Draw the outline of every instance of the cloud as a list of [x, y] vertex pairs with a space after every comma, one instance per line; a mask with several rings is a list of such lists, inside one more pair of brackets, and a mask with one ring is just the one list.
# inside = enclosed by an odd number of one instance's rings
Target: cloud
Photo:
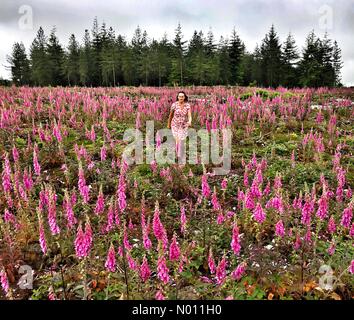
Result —
[[[55, 25], [57, 29], [57, 34], [62, 44], [66, 45], [72, 32], [81, 42], [85, 29], [91, 30], [94, 17], [97, 16], [99, 24], [103, 22], [115, 29], [117, 34], [123, 34], [129, 42], [137, 25], [147, 32], [149, 38], [160, 39], [165, 32], [171, 41], [174, 37], [176, 27], [180, 21], [184, 40], [189, 40], [195, 30], [203, 32], [205, 36], [210, 28], [214, 34], [215, 41], [219, 42], [220, 36], [230, 38], [233, 27], [245, 43], [248, 51], [253, 51], [258, 42], [259, 45], [273, 23], [282, 43], [289, 32], [293, 34], [300, 52], [304, 46], [306, 37], [313, 28], [317, 36], [323, 37], [325, 29], [321, 24], [325, 14], [333, 14], [333, 26], [327, 30], [331, 39], [337, 40], [342, 52], [344, 67], [342, 71], [344, 84], [354, 84], [354, 72], [353, 68], [354, 52], [352, 36], [354, 29], [354, 0], [222, 0], [176, 0], [172, 1], [156, 0], [107, 0], [103, 1], [89, 0], [59, 0], [50, 2], [45, 0], [1, 0], [0, 7], [0, 76], [9, 77], [9, 73], [5, 70], [6, 60], [6, 55], [10, 54], [14, 41], [22, 41], [28, 50], [40, 25], [48, 35], [51, 28]], [[31, 7], [33, 14], [33, 30], [24, 30], [19, 27], [19, 20], [22, 16], [19, 12], [20, 5], [27, 5]]]

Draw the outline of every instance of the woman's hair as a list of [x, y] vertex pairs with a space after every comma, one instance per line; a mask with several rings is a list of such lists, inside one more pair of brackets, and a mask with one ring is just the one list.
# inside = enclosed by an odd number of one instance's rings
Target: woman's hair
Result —
[[183, 93], [185, 97], [185, 100], [183, 101], [187, 102], [188, 101], [188, 97], [184, 91], [180, 91], [177, 93], [176, 100], [177, 102], [178, 100], [178, 95], [181, 93]]

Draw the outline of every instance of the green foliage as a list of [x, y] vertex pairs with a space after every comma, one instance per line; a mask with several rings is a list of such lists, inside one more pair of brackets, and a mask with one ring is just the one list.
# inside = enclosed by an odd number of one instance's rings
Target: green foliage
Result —
[[[117, 86], [134, 86], [215, 85], [244, 85], [276, 88], [280, 86], [287, 87], [316, 86], [341, 87], [341, 70], [343, 66], [341, 51], [336, 41], [332, 42], [327, 35], [322, 39], [316, 38], [313, 31], [309, 34], [304, 51], [301, 56], [291, 33], [282, 45], [273, 24], [254, 52], [248, 52], [243, 41], [234, 28], [230, 39], [221, 36], [219, 43], [216, 43], [211, 29], [206, 36], [195, 30], [189, 42], [183, 39], [182, 25], [178, 24], [173, 41], [169, 41], [165, 34], [161, 40], [148, 41], [148, 33], [137, 26], [129, 43], [121, 34], [116, 34], [112, 27], [107, 28], [105, 21], [100, 25], [95, 17], [91, 31], [85, 29], [82, 45], [77, 41], [74, 34], [70, 35], [67, 48], [63, 48], [53, 28], [48, 38], [41, 26], [30, 48], [30, 54], [28, 58], [23, 44], [16, 42], [8, 61], [13, 83], [20, 85], [26, 84], [43, 86], [48, 85]], [[267, 94], [263, 92], [262, 98], [274, 98], [278, 93]]]
[[245, 93], [240, 96], [240, 100], [241, 100], [243, 101], [248, 99], [252, 97], [253, 95], [253, 93], [249, 92], [250, 93]]

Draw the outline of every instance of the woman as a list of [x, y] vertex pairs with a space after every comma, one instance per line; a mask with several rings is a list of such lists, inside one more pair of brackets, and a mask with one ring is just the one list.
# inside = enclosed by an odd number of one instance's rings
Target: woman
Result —
[[192, 121], [190, 104], [188, 102], [188, 97], [183, 90], [177, 93], [176, 101], [172, 104], [169, 116], [167, 127], [172, 129], [172, 133], [175, 139], [176, 145], [176, 149], [180, 155], [180, 142], [185, 140], [187, 136], [188, 132], [188, 128], [191, 124]]

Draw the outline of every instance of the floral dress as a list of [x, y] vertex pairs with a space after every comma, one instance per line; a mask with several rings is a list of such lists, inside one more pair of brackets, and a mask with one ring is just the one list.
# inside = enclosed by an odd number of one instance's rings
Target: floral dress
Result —
[[178, 102], [174, 102], [171, 107], [171, 110], [174, 110], [174, 114], [172, 119], [171, 124], [172, 133], [175, 139], [178, 138], [179, 140], [183, 140], [187, 137], [188, 129], [188, 112], [190, 109], [190, 104], [185, 102], [183, 108]]

